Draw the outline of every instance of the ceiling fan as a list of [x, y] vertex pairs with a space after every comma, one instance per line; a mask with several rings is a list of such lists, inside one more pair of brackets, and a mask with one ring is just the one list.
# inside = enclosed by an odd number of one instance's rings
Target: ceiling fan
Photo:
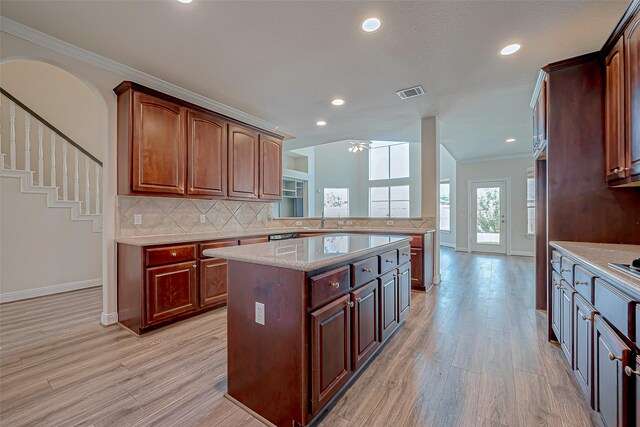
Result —
[[369, 142], [367, 141], [351, 141], [347, 151], [349, 151], [353, 153], [361, 152], [362, 151], [366, 148], [366, 149], [370, 148], [369, 146]]

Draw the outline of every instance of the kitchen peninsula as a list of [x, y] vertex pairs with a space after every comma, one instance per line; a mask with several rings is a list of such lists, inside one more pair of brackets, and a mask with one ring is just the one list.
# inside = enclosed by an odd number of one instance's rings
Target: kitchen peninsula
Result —
[[388, 236], [361, 234], [333, 234], [250, 245], [209, 249], [203, 252], [203, 256], [228, 259], [228, 397], [241, 406], [264, 421], [276, 426], [307, 425], [313, 422], [375, 355], [407, 316], [411, 305], [410, 261], [411, 257], [410, 238], [405, 236]]

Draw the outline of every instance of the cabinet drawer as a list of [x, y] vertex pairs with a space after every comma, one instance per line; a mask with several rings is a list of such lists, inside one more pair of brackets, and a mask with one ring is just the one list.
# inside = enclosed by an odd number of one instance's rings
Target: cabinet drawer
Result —
[[594, 302], [595, 307], [607, 321], [613, 325], [619, 332], [625, 335], [633, 341], [635, 340], [635, 328], [632, 324], [633, 312], [635, 309], [634, 302], [627, 296], [602, 279], [595, 278], [595, 289]]
[[567, 283], [572, 284], [574, 283], [573, 278], [574, 263], [566, 257], [562, 257], [560, 266], [560, 272], [563, 278]]
[[261, 237], [251, 238], [241, 239], [239, 242], [240, 245], [244, 245], [261, 243], [265, 243], [269, 241], [267, 236], [263, 237]]
[[383, 274], [392, 270], [397, 267], [398, 263], [398, 250], [393, 250], [380, 255], [380, 273]]
[[199, 244], [199, 256], [202, 257], [204, 256], [202, 254], [204, 250], [226, 247], [235, 246], [239, 245], [238, 244], [238, 240], [229, 240], [225, 241], [220, 241], [204, 243]]
[[421, 235], [413, 235], [411, 236], [410, 236], [412, 240], [410, 242], [410, 246], [413, 248], [418, 248], [422, 249], [423, 247], [423, 236]]
[[350, 281], [349, 266], [345, 266], [338, 269], [332, 270], [322, 274], [311, 277], [310, 282], [311, 307], [316, 307], [324, 303], [328, 302], [349, 291], [350, 287]]
[[550, 263], [551, 263], [553, 269], [559, 273], [560, 273], [561, 261], [561, 254], [560, 252], [556, 250], [552, 250], [552, 254]]
[[574, 271], [574, 279], [573, 284], [576, 291], [586, 299], [589, 303], [593, 303], [593, 284], [596, 277], [579, 265], [576, 265]]
[[356, 288], [369, 282], [375, 279], [379, 274], [378, 267], [378, 258], [379, 257], [375, 256], [358, 262], [352, 265], [352, 273], [353, 281], [352, 285]]
[[398, 250], [398, 256], [399, 262], [398, 260], [398, 265], [401, 265], [411, 260], [411, 247], [409, 246], [405, 246], [407, 247], [403, 247]]
[[193, 243], [189, 245], [174, 246], [168, 247], [152, 248], [146, 250], [146, 266], [155, 266], [193, 260], [196, 258], [196, 247]]

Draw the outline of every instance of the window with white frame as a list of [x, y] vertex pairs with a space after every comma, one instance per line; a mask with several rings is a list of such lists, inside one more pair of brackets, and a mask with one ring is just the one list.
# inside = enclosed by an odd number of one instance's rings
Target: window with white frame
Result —
[[345, 217], [349, 216], [349, 188], [324, 188], [323, 212], [325, 217]]
[[527, 198], [526, 202], [527, 212], [527, 234], [532, 236], [535, 232], [535, 181], [534, 172], [533, 168], [528, 168], [527, 173], [527, 178], [526, 182], [527, 188]]
[[440, 196], [439, 200], [440, 218], [440, 231], [451, 232], [451, 215], [450, 192], [450, 183], [449, 179], [445, 179], [440, 181]]
[[409, 210], [410, 206], [409, 195], [409, 185], [403, 185], [399, 186], [370, 187], [369, 192], [369, 215], [372, 217], [409, 217]]
[[409, 143], [405, 142], [375, 141], [371, 141], [369, 153], [369, 181], [396, 179], [409, 177], [410, 148]]

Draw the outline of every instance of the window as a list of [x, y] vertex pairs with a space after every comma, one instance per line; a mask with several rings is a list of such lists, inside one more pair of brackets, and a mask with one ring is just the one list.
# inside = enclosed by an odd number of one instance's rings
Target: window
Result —
[[370, 187], [370, 191], [369, 198], [370, 202], [369, 209], [369, 215], [372, 217], [409, 217], [410, 208], [409, 195], [409, 185], [403, 185], [401, 186], [375, 187]]
[[440, 231], [450, 232], [451, 230], [450, 224], [451, 220], [450, 203], [450, 183], [448, 179], [440, 181], [440, 222]]
[[410, 157], [409, 150], [409, 143], [403, 142], [375, 141], [371, 141], [369, 153], [369, 181], [378, 180], [405, 178], [409, 178], [409, 161]]
[[527, 234], [532, 236], [535, 232], [535, 181], [533, 168], [529, 168], [527, 171], [527, 199], [526, 203], [527, 209]]
[[324, 188], [324, 197], [323, 212], [325, 217], [345, 217], [349, 216], [349, 188]]

